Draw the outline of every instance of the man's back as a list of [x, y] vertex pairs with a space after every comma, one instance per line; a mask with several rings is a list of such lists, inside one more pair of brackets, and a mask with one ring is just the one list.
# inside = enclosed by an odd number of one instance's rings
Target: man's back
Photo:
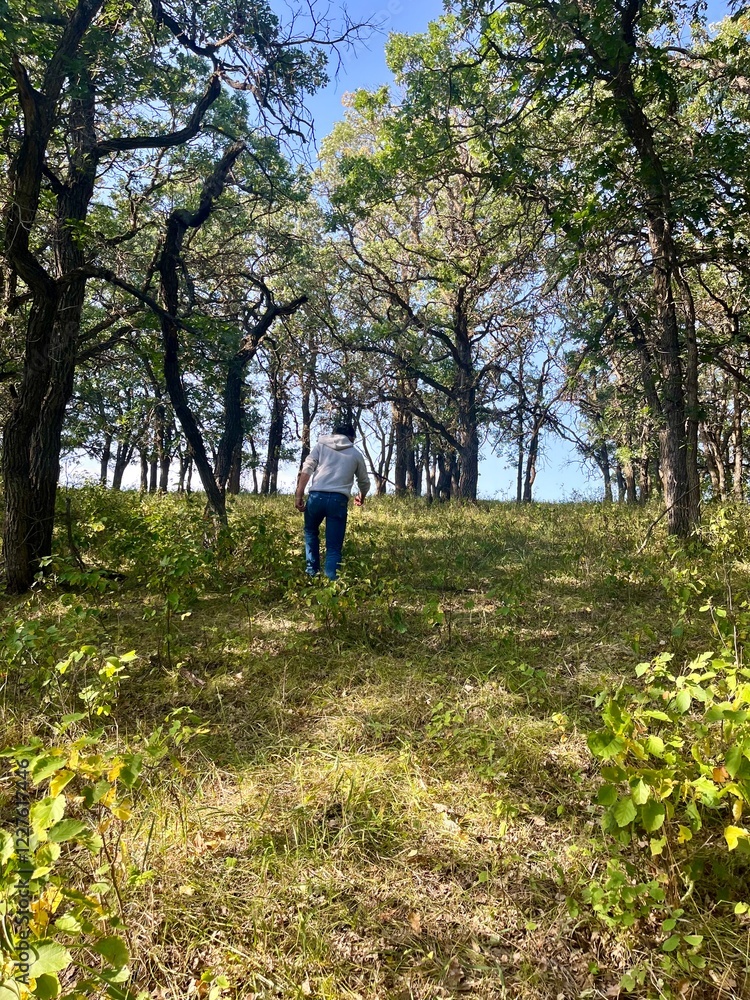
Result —
[[360, 492], [366, 493], [370, 485], [364, 458], [348, 436], [338, 433], [320, 437], [305, 461], [301, 471], [311, 477], [310, 489], [316, 491], [341, 493], [349, 497], [356, 476]]

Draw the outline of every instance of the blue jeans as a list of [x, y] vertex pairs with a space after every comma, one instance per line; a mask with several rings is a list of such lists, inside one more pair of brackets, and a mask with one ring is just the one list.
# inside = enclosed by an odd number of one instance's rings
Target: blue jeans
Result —
[[326, 544], [324, 573], [331, 580], [336, 579], [342, 558], [342, 553], [348, 510], [348, 497], [343, 494], [333, 492], [311, 491], [308, 496], [304, 517], [304, 530], [307, 575], [317, 575], [320, 571], [320, 548], [319, 529], [324, 518], [326, 522], [325, 540]]

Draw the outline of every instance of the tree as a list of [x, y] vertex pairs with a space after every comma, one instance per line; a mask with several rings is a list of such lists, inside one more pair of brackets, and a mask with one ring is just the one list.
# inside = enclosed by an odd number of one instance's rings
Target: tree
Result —
[[[683, 49], [686, 18], [701, 19], [701, 4], [652, 0], [591, 0], [510, 0], [499, 4], [467, 4], [463, 10], [475, 36], [465, 31], [451, 82], [459, 105], [466, 110], [499, 182], [524, 191], [544, 205], [558, 234], [565, 238], [625, 318], [631, 342], [640, 359], [641, 377], [660, 445], [660, 464], [671, 533], [685, 536], [698, 521], [699, 344], [691, 269], [716, 256], [717, 246], [737, 253], [725, 212], [735, 200], [736, 149], [746, 149], [745, 125], [695, 101], [696, 83], [709, 79], [737, 87], [740, 73], [696, 32], [698, 54]], [[513, 94], [513, 106], [494, 95]], [[602, 249], [610, 266], [602, 266]]]
[[[457, 455], [458, 497], [477, 498], [480, 423], [498, 412], [493, 389], [499, 385], [498, 373], [507, 366], [512, 333], [535, 275], [535, 253], [540, 236], [532, 213], [497, 189], [463, 138], [464, 120], [453, 115], [443, 130], [423, 114], [422, 76], [406, 65], [406, 51], [413, 63], [419, 60], [420, 47], [396, 38], [390, 54], [406, 92], [402, 104], [391, 108], [388, 90], [356, 94], [345, 121], [326, 143], [326, 193], [331, 201], [345, 288], [338, 303], [348, 348], [389, 358], [392, 366], [391, 383], [381, 398], [393, 403], [396, 428], [396, 487], [405, 489], [407, 442], [412, 415]], [[426, 405], [430, 396], [440, 401], [438, 407]]]
[[[227, 145], [221, 134], [274, 126], [300, 131], [302, 94], [324, 81], [324, 54], [316, 41], [333, 42], [328, 26], [312, 24], [297, 38], [290, 36], [264, 0], [243, 11], [217, 3], [177, 5], [155, 0], [147, 11], [103, 0], [80, 0], [64, 16], [48, 1], [3, 0], [2, 65], [10, 67], [13, 88], [4, 87], [1, 114], [10, 124], [5, 154], [9, 167], [4, 212], [5, 283], [11, 312], [24, 327], [23, 365], [4, 430], [3, 467], [5, 500], [4, 553], [7, 587], [14, 592], [28, 588], [42, 557], [50, 551], [63, 419], [73, 388], [81, 319], [89, 280], [100, 278], [146, 296], [152, 272], [143, 288], [133, 289], [127, 275], [97, 262], [103, 247], [123, 243], [133, 234], [127, 231], [105, 240], [88, 223], [93, 200], [99, 205], [99, 216], [109, 217], [105, 177], [121, 178], [151, 150], [176, 151], [213, 127], [212, 139], [206, 144], [221, 156]], [[224, 88], [252, 96], [261, 115], [248, 121], [249, 103], [226, 96]], [[344, 41], [352, 29], [346, 24], [338, 39]]]

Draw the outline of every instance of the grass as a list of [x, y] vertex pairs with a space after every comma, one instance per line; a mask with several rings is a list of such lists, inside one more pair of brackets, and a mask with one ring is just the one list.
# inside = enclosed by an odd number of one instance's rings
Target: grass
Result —
[[[121, 826], [120, 888], [135, 990], [155, 999], [200, 996], [358, 1000], [454, 997], [492, 998], [667, 997], [749, 997], [747, 917], [732, 912], [745, 877], [742, 859], [719, 857], [725, 871], [703, 880], [682, 904], [691, 928], [702, 934], [706, 967], [686, 972], [665, 962], [657, 908], [628, 925], [607, 926], [587, 902], [586, 889], [605, 878], [609, 862], [637, 864], [638, 878], [656, 874], [661, 860], [605, 837], [594, 800], [601, 778], [585, 737], [600, 726], [599, 692], [632, 677], [635, 664], [668, 649], [682, 662], [717, 642], [705, 602], [725, 603], [729, 578], [737, 600], [749, 583], [740, 529], [731, 559], [716, 545], [683, 553], [658, 536], [638, 555], [650, 512], [592, 505], [432, 506], [383, 498], [351, 512], [343, 579], [333, 586], [302, 576], [300, 522], [288, 499], [241, 498], [234, 511], [234, 549], [212, 562], [202, 546], [200, 512], [172, 497], [144, 499], [86, 492], [76, 495], [78, 546], [90, 568], [103, 565], [124, 575], [72, 583], [60, 562], [57, 583], [21, 602], [3, 601], [4, 620], [58, 631], [15, 651], [4, 690], [3, 721], [7, 746], [49, 731], [76, 693], [47, 687], [29, 701], [15, 684], [20, 671], [46, 677], [60, 652], [91, 641], [108, 650], [139, 654], [120, 685], [101, 742], [138, 749], [171, 712], [186, 706], [198, 731], [145, 770], [131, 820]], [[71, 851], [66, 878], [85, 883]]]

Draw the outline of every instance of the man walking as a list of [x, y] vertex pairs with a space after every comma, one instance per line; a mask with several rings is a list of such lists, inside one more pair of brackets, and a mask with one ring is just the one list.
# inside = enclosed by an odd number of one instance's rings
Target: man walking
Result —
[[[335, 426], [331, 435], [321, 436], [306, 459], [298, 478], [295, 500], [296, 509], [304, 513], [304, 531], [307, 574], [313, 576], [320, 572], [320, 548], [319, 531], [322, 520], [326, 521], [326, 547], [324, 571], [328, 579], [335, 580], [341, 563], [349, 500], [355, 476], [360, 490], [354, 501], [357, 506], [362, 506], [370, 484], [363, 455], [353, 446], [355, 431], [350, 423], [342, 423]], [[306, 504], [304, 498], [304, 490], [310, 480], [311, 487]]]

